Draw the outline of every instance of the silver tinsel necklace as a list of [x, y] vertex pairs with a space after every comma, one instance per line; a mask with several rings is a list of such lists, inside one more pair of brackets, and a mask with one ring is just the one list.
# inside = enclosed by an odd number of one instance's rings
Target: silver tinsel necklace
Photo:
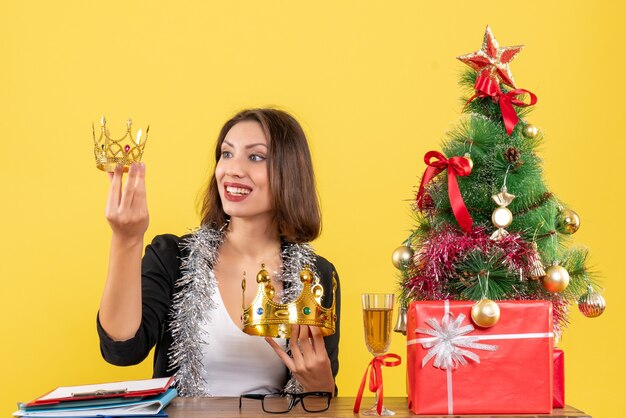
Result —
[[[215, 307], [213, 297], [217, 291], [217, 282], [213, 269], [218, 257], [218, 250], [224, 239], [225, 227], [219, 229], [203, 226], [195, 231], [180, 245], [187, 254], [181, 261], [182, 276], [176, 281], [176, 288], [181, 290], [174, 294], [171, 312], [171, 329], [173, 341], [168, 354], [169, 360], [169, 370], [176, 370], [175, 379], [179, 395], [189, 397], [210, 395], [202, 375], [203, 364], [202, 345], [210, 343], [208, 332], [202, 328], [203, 321], [211, 321], [211, 312]], [[315, 255], [308, 244], [284, 243], [281, 251], [282, 264], [280, 273], [277, 279], [283, 283], [283, 291], [280, 296], [281, 302], [286, 303], [295, 300], [302, 290], [302, 284], [299, 279], [299, 272], [306, 264], [314, 269]], [[302, 388], [293, 376], [283, 390], [290, 392], [299, 392]]]

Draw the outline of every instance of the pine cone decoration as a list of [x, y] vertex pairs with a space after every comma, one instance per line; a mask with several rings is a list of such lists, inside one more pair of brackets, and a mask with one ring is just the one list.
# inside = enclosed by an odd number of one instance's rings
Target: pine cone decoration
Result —
[[517, 148], [513, 147], [510, 147], [505, 150], [504, 155], [505, 160], [511, 164], [515, 164], [519, 159], [521, 157], [521, 153], [520, 152]]

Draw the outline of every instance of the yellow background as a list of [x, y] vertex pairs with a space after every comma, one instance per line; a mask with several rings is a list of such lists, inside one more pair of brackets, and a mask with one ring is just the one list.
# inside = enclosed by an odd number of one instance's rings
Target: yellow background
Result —
[[[277, 105], [293, 113], [302, 123], [310, 139], [324, 215], [324, 234], [315, 244], [318, 252], [336, 263], [342, 282], [342, 331], [339, 378], [340, 396], [354, 396], [369, 357], [363, 343], [359, 293], [396, 290], [396, 272], [389, 261], [392, 250], [403, 241], [412, 225], [409, 203], [423, 169], [422, 154], [438, 147], [446, 131], [458, 121], [461, 108], [457, 78], [463, 67], [454, 57], [480, 48], [485, 25], [490, 24], [501, 45], [527, 45], [511, 65], [517, 84], [538, 94], [539, 102], [529, 120], [543, 130], [546, 144], [541, 148], [548, 186], [582, 216], [582, 227], [573, 239], [592, 248], [592, 265], [602, 273], [609, 308], [600, 319], [585, 319], [573, 305], [570, 326], [560, 346], [566, 351], [566, 401], [597, 417], [623, 416], [626, 411], [624, 346], [625, 284], [623, 241], [626, 234], [624, 186], [626, 179], [624, 128], [626, 9], [622, 2], [595, 1], [441, 2], [288, 1], [254, 2], [75, 1], [26, 2], [0, 1], [0, 230], [1, 364], [0, 414], [6, 416], [15, 410], [15, 402], [28, 400], [56, 386], [149, 377], [152, 361], [130, 368], [113, 367], [101, 360], [95, 328], [95, 316], [106, 272], [109, 230], [103, 215], [109, 180], [93, 164], [90, 125], [105, 112], [112, 132], [123, 133], [125, 117], [132, 116], [137, 128], [152, 125], [146, 155], [151, 221], [147, 237], [166, 232], [182, 234], [199, 223], [194, 201], [207, 180], [214, 141], [222, 123], [235, 112], [245, 107]], [[385, 395], [398, 396], [405, 394], [404, 367], [385, 370]], [[396, 333], [391, 350], [405, 355], [404, 339]]]

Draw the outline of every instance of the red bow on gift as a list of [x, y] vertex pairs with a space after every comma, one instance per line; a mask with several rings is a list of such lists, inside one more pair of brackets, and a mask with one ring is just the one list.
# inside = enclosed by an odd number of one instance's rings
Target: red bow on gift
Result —
[[[536, 104], [537, 100], [536, 95], [529, 91], [524, 89], [514, 89], [505, 94], [501, 90], [498, 83], [495, 79], [481, 74], [477, 79], [475, 85], [476, 94], [469, 99], [466, 106], [476, 98], [490, 97], [495, 101], [499, 103], [506, 131], [509, 137], [519, 120], [513, 105], [520, 107], [527, 107]], [[526, 93], [530, 94], [530, 102], [526, 103], [517, 99], [517, 96]]]
[[[448, 192], [452, 210], [458, 223], [464, 232], [470, 233], [472, 229], [472, 219], [466, 207], [460, 192], [457, 181], [456, 176], [468, 176], [471, 172], [471, 167], [467, 158], [455, 156], [448, 159], [441, 153], [437, 151], [428, 151], [424, 157], [424, 162], [428, 166], [422, 178], [418, 193], [416, 200], [420, 212], [423, 208], [425, 193], [425, 187], [437, 174], [446, 169], [448, 170]], [[432, 157], [437, 159], [431, 162]]]
[[[374, 357], [367, 367], [360, 386], [355, 402], [353, 410], [354, 413], [359, 413], [360, 406], [369, 369], [370, 373], [369, 390], [374, 393], [376, 393], [377, 401], [376, 408], [379, 415], [381, 414], [383, 403], [383, 389], [382, 366], [393, 367], [397, 366], [401, 364], [401, 359], [399, 355], [390, 353], [384, 355]], [[389, 358], [392, 358], [396, 361], [385, 361]]]

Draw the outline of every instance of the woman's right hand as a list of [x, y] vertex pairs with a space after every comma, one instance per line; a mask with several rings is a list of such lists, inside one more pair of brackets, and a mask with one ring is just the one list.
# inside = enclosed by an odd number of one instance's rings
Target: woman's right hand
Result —
[[123, 166], [116, 167], [114, 173], [109, 173], [111, 183], [106, 210], [106, 218], [113, 231], [110, 253], [108, 272], [99, 311], [99, 320], [105, 332], [115, 341], [124, 341], [133, 337], [139, 328], [142, 317], [141, 262], [143, 238], [149, 224], [145, 184], [145, 165], [134, 162], [130, 167], [126, 181], [122, 188]]
[[122, 188], [122, 180], [124, 171], [121, 165], [116, 167], [113, 173], [108, 173], [111, 181], [106, 210], [106, 218], [113, 232], [114, 237], [124, 240], [143, 240], [143, 237], [148, 227], [149, 219], [146, 196], [145, 177], [145, 164], [141, 163], [134, 163], [130, 166], [126, 182]]

